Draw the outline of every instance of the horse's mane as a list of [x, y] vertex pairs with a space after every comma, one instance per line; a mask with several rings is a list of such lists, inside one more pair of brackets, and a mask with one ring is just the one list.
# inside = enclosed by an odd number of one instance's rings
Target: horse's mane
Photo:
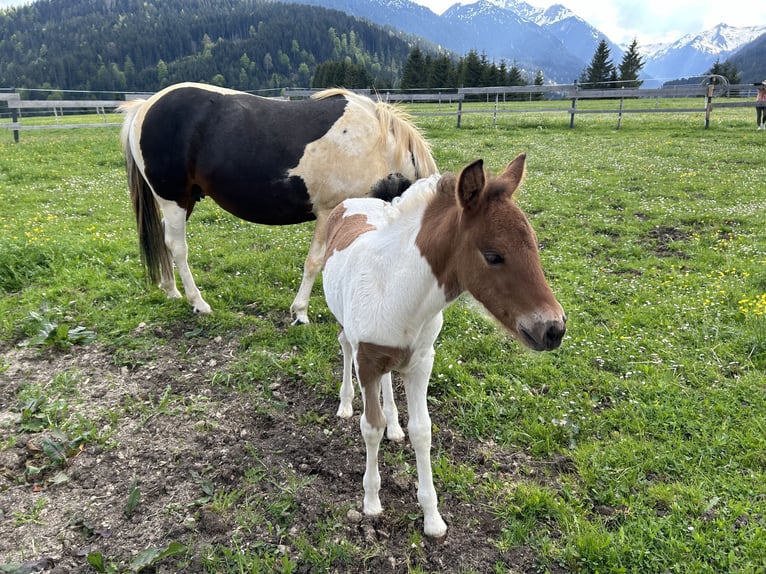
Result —
[[423, 178], [439, 172], [431, 153], [431, 147], [421, 132], [414, 124], [411, 116], [402, 109], [379, 99], [375, 101], [363, 95], [341, 88], [331, 88], [315, 93], [311, 98], [322, 99], [340, 95], [369, 109], [376, 115], [380, 125], [381, 135], [389, 133], [393, 136], [396, 148], [401, 155], [399, 162], [409, 161], [409, 158], [404, 157], [406, 152], [410, 152], [414, 161], [417, 178]]

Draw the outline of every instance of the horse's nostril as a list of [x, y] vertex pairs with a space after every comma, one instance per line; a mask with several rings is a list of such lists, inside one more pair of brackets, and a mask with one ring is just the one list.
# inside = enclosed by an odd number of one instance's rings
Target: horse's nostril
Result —
[[559, 347], [565, 333], [566, 329], [564, 325], [555, 324], [550, 326], [546, 331], [544, 338], [546, 348], [550, 350]]

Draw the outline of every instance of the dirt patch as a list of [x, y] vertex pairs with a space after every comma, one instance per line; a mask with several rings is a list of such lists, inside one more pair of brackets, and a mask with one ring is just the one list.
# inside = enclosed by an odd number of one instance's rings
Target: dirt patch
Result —
[[[365, 560], [333, 559], [330, 572], [407, 572], [415, 565], [428, 572], [470, 571], [487, 572], [502, 564], [510, 572], [536, 572], [537, 561], [530, 548], [520, 547], [502, 553], [492, 541], [499, 538], [504, 525], [489, 512], [480, 494], [469, 500], [438, 487], [441, 511], [450, 528], [445, 541], [413, 540], [412, 531], [422, 531], [422, 517], [416, 501], [411, 447], [383, 442], [382, 451], [392, 453], [392, 460], [408, 460], [408, 464], [381, 464], [383, 515], [375, 520], [360, 515], [365, 446], [359, 435], [358, 414], [348, 421], [335, 418], [336, 399], [315, 394], [299, 381], [284, 380], [261, 391], [243, 393], [209, 381], [212, 369], [224, 367], [235, 353], [230, 344], [217, 337], [189, 354], [183, 342], [158, 347], [132, 367], [116, 366], [112, 351], [94, 346], [64, 352], [5, 349], [6, 368], [0, 377], [0, 563], [36, 564], [34, 571], [95, 572], [87, 563], [87, 554], [97, 552], [123, 572], [143, 550], [179, 543], [192, 550], [168, 571], [164, 561], [150, 566], [149, 571], [205, 572], [205, 554], [219, 547], [249, 549], [268, 547], [297, 561], [300, 571], [311, 571], [311, 564], [302, 565], [296, 540], [315, 540], [317, 525], [323, 523], [333, 539], [364, 549]], [[64, 373], [76, 373], [69, 383], [73, 398], [65, 417], [80, 417], [95, 423], [92, 439], [71, 447], [62, 465], [46, 467], [41, 463], [50, 460], [51, 429], [21, 431], [19, 392], [23, 385], [49, 385]], [[527, 481], [536, 468], [542, 478], [568, 471], [566, 461], [547, 461], [546, 466], [518, 454], [466, 441], [449, 430], [449, 423], [432, 414], [440, 430], [434, 437], [434, 452], [444, 453], [455, 465], [468, 464], [478, 477], [487, 476], [513, 483], [522, 473]], [[131, 492], [141, 496], [131, 502]]]
[[657, 226], [650, 230], [647, 235], [654, 242], [654, 252], [661, 257], [678, 257], [686, 260], [689, 256], [679, 249], [677, 244], [683, 242], [688, 241], [691, 236], [691, 232], [674, 227], [664, 226]]

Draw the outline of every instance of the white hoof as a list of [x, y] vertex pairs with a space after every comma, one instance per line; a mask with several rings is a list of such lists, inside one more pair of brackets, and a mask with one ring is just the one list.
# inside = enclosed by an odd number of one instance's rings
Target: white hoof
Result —
[[169, 299], [177, 299], [182, 298], [182, 295], [178, 289], [174, 285], [168, 288], [166, 288], [160, 285], [160, 289], [164, 291]]
[[400, 425], [398, 423], [394, 424], [387, 425], [386, 435], [389, 441], [397, 442], [401, 442], [405, 439], [405, 434]]
[[429, 519], [424, 519], [424, 533], [428, 536], [434, 538], [440, 538], [446, 535], [447, 530], [447, 526], [439, 514], [437, 512], [436, 516]]
[[382, 506], [379, 499], [368, 502], [365, 498], [363, 509], [364, 514], [367, 516], [379, 516], [383, 511]]
[[353, 408], [351, 404], [346, 404], [341, 402], [337, 411], [336, 416], [342, 418], [350, 418], [353, 414]]
[[209, 304], [203, 300], [200, 299], [197, 303], [193, 304], [193, 309], [195, 314], [211, 314], [212, 310]]

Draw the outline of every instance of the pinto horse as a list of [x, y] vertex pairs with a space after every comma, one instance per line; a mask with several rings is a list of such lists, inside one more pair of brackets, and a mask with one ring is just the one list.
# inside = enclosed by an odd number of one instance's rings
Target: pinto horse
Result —
[[364, 405], [359, 427], [367, 447], [363, 510], [368, 516], [381, 513], [378, 449], [386, 426], [389, 440], [404, 439], [393, 397], [391, 370], [398, 370], [403, 378], [409, 413], [408, 431], [416, 457], [419, 486], [417, 496], [424, 513], [424, 534], [433, 537], [445, 536], [447, 527], [438, 510], [430, 463], [431, 424], [426, 395], [435, 353], [433, 344], [442, 327], [442, 310], [467, 290], [522, 344], [537, 351], [557, 349], [565, 332], [566, 316], [543, 275], [534, 231], [512, 197], [525, 175], [525, 154], [512, 161], [498, 178], [487, 178], [481, 159], [468, 165], [456, 176], [449, 174], [421, 179], [391, 203], [373, 199], [347, 199], [332, 211], [327, 228], [327, 249], [322, 281], [327, 303], [342, 328], [338, 337], [343, 353], [343, 373], [338, 417], [352, 416], [353, 384], [351, 380], [353, 361]]
[[121, 137], [126, 163], [128, 184], [136, 216], [142, 260], [152, 283], [158, 283], [170, 298], [182, 297], [176, 286], [173, 264], [177, 267], [187, 299], [198, 314], [212, 311], [196, 286], [187, 261], [186, 223], [196, 203], [207, 196], [235, 216], [252, 222], [273, 225], [296, 224], [316, 219], [316, 226], [305, 264], [301, 285], [290, 309], [296, 324], [308, 322], [308, 303], [315, 278], [321, 269], [324, 253], [325, 224], [330, 211], [345, 198], [366, 196], [376, 193], [388, 174], [399, 173], [404, 180], [414, 180], [438, 172], [427, 142], [403, 112], [392, 106], [340, 89], [326, 90], [305, 101], [276, 100], [202, 84], [184, 83], [171, 86], [145, 100], [128, 102], [121, 108], [125, 113]]

